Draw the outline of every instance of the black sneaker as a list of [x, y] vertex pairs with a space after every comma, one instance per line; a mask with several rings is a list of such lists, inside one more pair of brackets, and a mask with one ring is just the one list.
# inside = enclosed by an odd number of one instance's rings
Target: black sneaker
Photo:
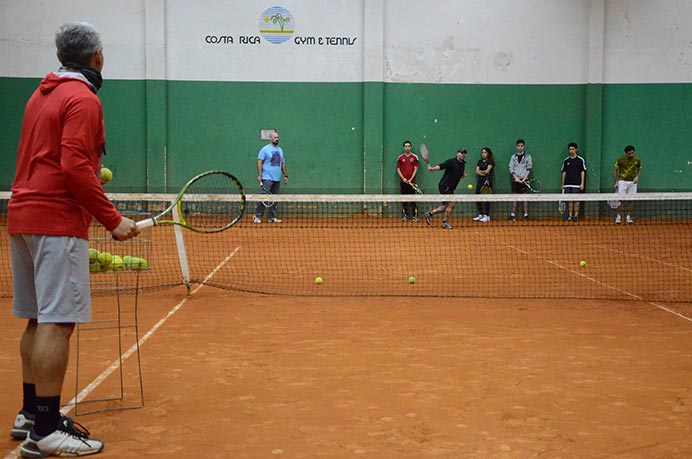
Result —
[[507, 221], [508, 221], [512, 222], [516, 220], [516, 218], [515, 213], [514, 215], [513, 213], [508, 216]]
[[14, 422], [13, 427], [11, 431], [11, 437], [18, 440], [22, 440], [26, 439], [28, 434], [33, 427], [35, 422], [35, 415], [31, 414], [24, 410], [20, 410], [17, 415]]
[[431, 225], [433, 215], [430, 211], [425, 213], [425, 220], [427, 225]]
[[526, 221], [530, 220], [529, 219], [529, 215], [528, 214], [524, 214], [523, 216], [523, 220]]
[[577, 222], [579, 221], [579, 217], [578, 216], [574, 216], [572, 219], [573, 222]]

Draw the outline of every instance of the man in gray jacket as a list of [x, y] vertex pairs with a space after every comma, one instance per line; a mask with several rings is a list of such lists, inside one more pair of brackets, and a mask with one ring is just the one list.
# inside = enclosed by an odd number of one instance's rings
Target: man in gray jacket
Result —
[[[525, 152], [525, 143], [523, 139], [516, 140], [516, 152], [511, 156], [509, 164], [509, 169], [511, 180], [511, 190], [513, 194], [523, 194], [528, 192], [528, 188], [525, 183], [528, 180], [532, 170], [532, 160], [531, 155]], [[512, 210], [507, 221], [516, 221], [516, 211], [517, 201], [512, 202]], [[524, 213], [523, 218], [526, 222], [529, 218], [528, 211], [528, 203], [524, 200]]]

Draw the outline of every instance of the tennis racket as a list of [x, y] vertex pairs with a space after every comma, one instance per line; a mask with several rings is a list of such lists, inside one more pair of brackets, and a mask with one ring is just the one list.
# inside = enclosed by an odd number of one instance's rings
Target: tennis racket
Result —
[[480, 189], [480, 194], [491, 194], [492, 191], [489, 180], [487, 179], [486, 179]]
[[[607, 202], [608, 206], [612, 209], [616, 209], [620, 207], [621, 203], [619, 200], [614, 199], [612, 200], [607, 200]], [[618, 192], [618, 188], [616, 185], [614, 192], [616, 193]]]
[[411, 182], [409, 182], [409, 184], [412, 188], [414, 190], [415, 194], [422, 195], [423, 193], [422, 189], [415, 183]]
[[531, 179], [527, 179], [522, 182], [531, 192], [537, 193], [542, 191], [543, 189], [543, 185], [541, 181], [535, 178]]
[[226, 230], [236, 224], [244, 215], [246, 199], [242, 185], [233, 175], [222, 171], [209, 171], [198, 175], [190, 180], [182, 189], [168, 208], [155, 217], [140, 221], [136, 223], [138, 231], [157, 225], [178, 225], [190, 230], [200, 233], [214, 233]]
[[260, 188], [261, 194], [266, 195], [263, 197], [262, 204], [266, 207], [271, 207], [275, 205], [275, 201], [272, 200], [271, 196], [273, 196], [273, 193], [262, 184], [260, 184]]
[[[559, 200], [557, 205], [559, 213], [564, 217], [566, 212], [566, 202], [563, 200]], [[562, 190], [562, 194], [564, 194], [564, 187]]]
[[425, 143], [421, 143], [420, 146], [419, 150], [420, 154], [424, 161], [429, 167], [430, 165], [429, 156], [429, 152], [428, 148]]

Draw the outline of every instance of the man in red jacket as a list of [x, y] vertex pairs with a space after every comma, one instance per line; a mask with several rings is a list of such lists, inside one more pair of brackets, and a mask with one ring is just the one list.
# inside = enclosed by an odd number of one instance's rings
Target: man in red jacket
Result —
[[99, 453], [103, 448], [103, 442], [89, 438], [88, 432], [60, 413], [60, 397], [69, 355], [69, 341], [76, 323], [90, 322], [91, 316], [88, 247], [88, 229], [93, 215], [116, 239], [123, 240], [136, 236], [137, 232], [134, 221], [120, 215], [106, 196], [99, 180], [101, 159], [106, 144], [101, 103], [96, 94], [102, 83], [100, 72], [103, 66], [102, 42], [94, 27], [85, 23], [70, 23], [62, 26], [56, 34], [57, 53], [62, 66], [58, 71], [47, 75], [27, 103], [17, 155], [17, 170], [8, 207], [8, 230], [10, 238], [14, 288], [13, 312], [16, 317], [29, 320], [19, 345], [22, 363], [24, 403], [16, 418], [11, 434], [13, 438], [22, 439], [21, 451], [22, 457], [77, 456]]

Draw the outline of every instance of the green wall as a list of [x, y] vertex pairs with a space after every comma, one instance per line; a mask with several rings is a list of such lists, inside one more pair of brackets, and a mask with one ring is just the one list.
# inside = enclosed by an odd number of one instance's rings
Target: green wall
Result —
[[603, 167], [604, 175], [601, 184], [603, 190], [612, 189], [613, 182], [612, 171], [615, 160], [624, 153], [624, 147], [629, 144], [635, 145], [637, 155], [641, 157], [643, 164], [643, 171], [640, 190], [647, 191], [692, 191], [692, 84], [653, 84], [641, 85], [624, 84], [606, 86], [604, 92], [603, 131], [604, 161]]
[[[561, 166], [568, 142], [576, 140], [589, 168], [587, 191], [612, 190], [612, 165], [626, 144], [634, 144], [645, 166], [641, 191], [688, 191], [692, 189], [688, 149], [692, 142], [692, 84], [624, 85], [468, 85], [349, 83], [247, 83], [107, 80], [100, 93], [104, 106], [108, 154], [104, 161], [114, 172], [115, 179], [107, 189], [113, 192], [174, 192], [194, 173], [217, 168], [235, 173], [251, 192], [255, 192], [256, 154], [265, 142], [259, 140], [260, 128], [277, 128], [286, 153], [290, 182], [284, 193], [398, 193], [395, 161], [404, 140], [411, 140], [416, 148], [423, 140], [429, 145], [434, 164], [453, 156], [460, 145], [470, 150], [468, 172], [471, 176], [483, 145], [493, 148], [497, 164], [496, 191], [509, 192], [506, 166], [517, 138], [523, 138], [534, 157], [535, 175], [543, 180], [546, 192], [558, 192]], [[24, 105], [40, 80], [31, 78], [0, 78], [0, 115], [5, 122], [0, 126], [0, 189], [7, 190], [11, 185]], [[440, 175], [422, 170], [419, 182], [428, 193], [435, 192]]]

